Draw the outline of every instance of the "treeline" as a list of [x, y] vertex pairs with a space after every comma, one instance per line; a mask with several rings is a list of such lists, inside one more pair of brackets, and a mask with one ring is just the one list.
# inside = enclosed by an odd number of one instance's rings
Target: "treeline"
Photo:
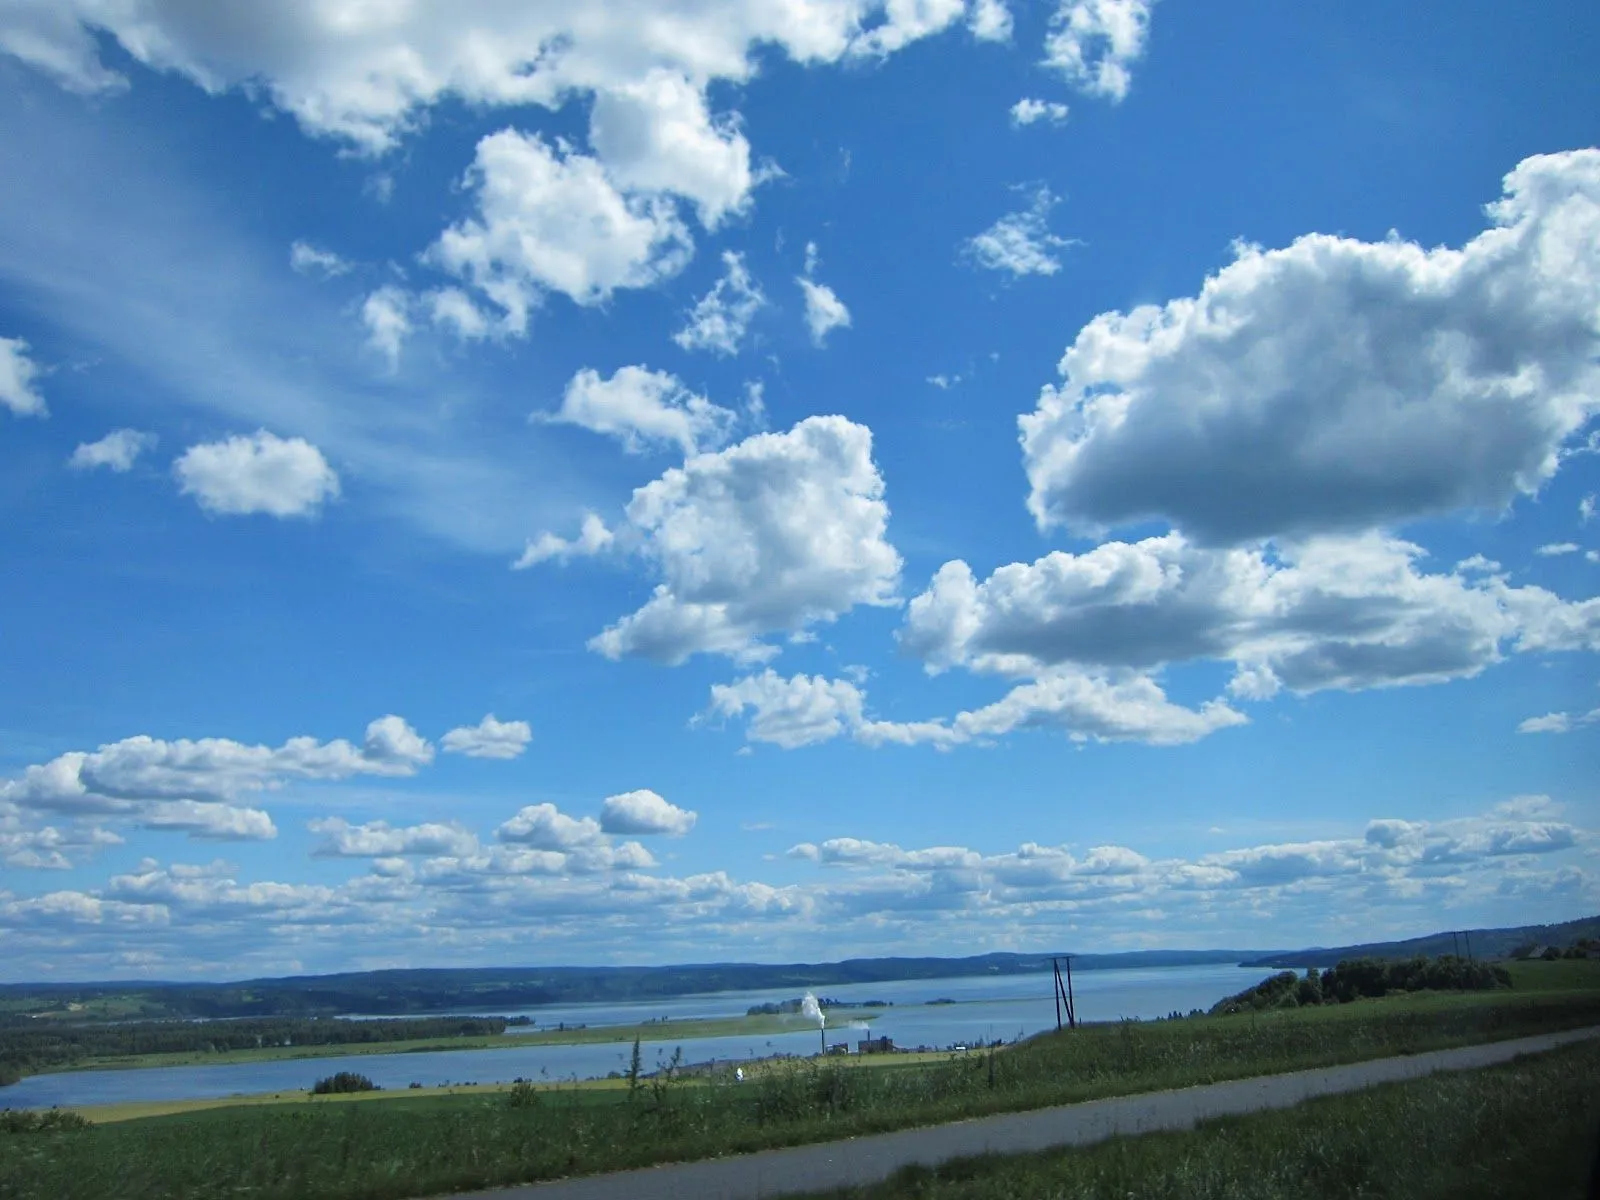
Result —
[[1392, 993], [1428, 990], [1488, 990], [1511, 986], [1511, 977], [1503, 967], [1453, 956], [1433, 958], [1420, 957], [1388, 961], [1372, 958], [1348, 959], [1320, 972], [1313, 966], [1302, 976], [1286, 970], [1214, 1005], [1210, 1013], [1217, 1015], [1334, 1003], [1345, 1003], [1364, 998], [1378, 998]]
[[1582, 959], [1600, 956], [1600, 938], [1581, 938], [1563, 949], [1553, 945], [1543, 945], [1533, 942], [1526, 942], [1513, 949], [1510, 954], [1511, 958], [1520, 961], [1536, 958], [1546, 961], [1554, 961], [1562, 959]]
[[[143, 1018], [301, 1017], [355, 1013], [392, 1016], [443, 1011], [493, 1012], [547, 1005], [599, 1001], [639, 1001], [731, 990], [807, 990], [836, 985], [968, 976], [1002, 976], [1050, 971], [1051, 957], [1006, 952], [967, 958], [876, 958], [817, 964], [720, 963], [671, 966], [398, 969], [224, 983], [43, 983], [0, 985], [0, 1000], [8, 1009], [60, 1012], [71, 1004], [92, 1006], [111, 999]], [[1220, 950], [1075, 956], [1074, 970], [1236, 962], [1257, 952]]]
[[1403, 959], [1460, 955], [1465, 947], [1473, 957], [1494, 959], [1512, 955], [1520, 947], [1568, 946], [1582, 939], [1600, 939], [1600, 915], [1557, 924], [1443, 932], [1401, 941], [1358, 944], [1339, 947], [1320, 947], [1248, 957], [1240, 961], [1240, 966], [1278, 968], [1332, 967], [1341, 961], [1362, 958]]
[[491, 1036], [503, 1033], [510, 1022], [499, 1016], [368, 1020], [304, 1019], [250, 1019], [208, 1022], [176, 1021], [60, 1025], [35, 1021], [0, 1027], [0, 1085], [13, 1083], [24, 1076], [97, 1058], [180, 1052], [216, 1053], [269, 1047], [345, 1045], [421, 1039]]

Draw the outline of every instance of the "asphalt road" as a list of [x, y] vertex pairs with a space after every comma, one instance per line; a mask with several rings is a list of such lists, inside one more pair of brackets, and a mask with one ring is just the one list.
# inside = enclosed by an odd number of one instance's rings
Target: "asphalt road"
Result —
[[1358, 1090], [1378, 1084], [1414, 1079], [1439, 1071], [1480, 1068], [1600, 1035], [1600, 1026], [1573, 1031], [1311, 1070], [980, 1118], [955, 1123], [731, 1157], [464, 1194], [449, 1200], [743, 1200], [818, 1192], [879, 1182], [908, 1164], [928, 1165], [990, 1153], [1013, 1154], [1090, 1144], [1113, 1136], [1186, 1129], [1207, 1118], [1289, 1107], [1310, 1098]]

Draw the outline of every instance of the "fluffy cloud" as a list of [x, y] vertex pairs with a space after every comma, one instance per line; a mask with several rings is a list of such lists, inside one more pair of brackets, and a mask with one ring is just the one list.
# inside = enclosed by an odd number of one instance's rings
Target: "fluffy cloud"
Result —
[[291, 244], [290, 261], [292, 269], [301, 274], [314, 275], [325, 279], [334, 278], [347, 273], [352, 269], [351, 264], [336, 253], [319, 248], [304, 241], [297, 240]]
[[1013, 30], [1013, 16], [1003, 0], [973, 0], [969, 14], [968, 26], [974, 37], [982, 41], [1004, 42], [1011, 38]]
[[1197, 741], [1221, 729], [1247, 723], [1247, 718], [1220, 699], [1212, 699], [1195, 711], [1172, 703], [1153, 679], [1133, 673], [1109, 677], [1071, 670], [1055, 670], [1033, 682], [1017, 686], [997, 703], [958, 716], [953, 724], [961, 738], [1001, 736], [1020, 728], [1057, 729], [1077, 740], [1136, 741], [1154, 745], [1178, 745]]
[[885, 538], [888, 514], [883, 483], [871, 456], [871, 431], [838, 415], [807, 418], [785, 434], [758, 434], [720, 452], [697, 455], [636, 491], [627, 509], [628, 521], [641, 540], [641, 551], [664, 577], [648, 604], [591, 639], [590, 647], [611, 658], [638, 656], [675, 664], [698, 652], [724, 653], [743, 660], [759, 660], [777, 652], [756, 640], [770, 632], [794, 633], [813, 623], [831, 621], [857, 604], [892, 605], [901, 559]]
[[[451, 95], [475, 106], [563, 105], [575, 93], [626, 91], [664, 70], [702, 86], [711, 80], [745, 81], [755, 73], [754, 48], [771, 45], [800, 63], [831, 62], [853, 52], [885, 50], [947, 27], [963, 10], [955, 0], [806, 0], [777, 6], [752, 0], [723, 0], [687, 7], [666, 17], [647, 3], [593, 4], [564, 0], [528, 6], [469, 0], [445, 12], [422, 6], [399, 10], [337, 7], [320, 0], [271, 15], [247, 5], [195, 12], [140, 0], [110, 8], [94, 0], [17, 0], [0, 21], [0, 48], [82, 91], [117, 86], [121, 79], [101, 63], [93, 29], [114, 39], [137, 62], [184, 75], [208, 91], [255, 85], [312, 133], [340, 137], [374, 153], [385, 150], [417, 123], [417, 112]], [[656, 134], [650, 148], [714, 178], [731, 152], [698, 144], [709, 139], [727, 141], [727, 132], [684, 118], [681, 125]], [[649, 107], [684, 106], [679, 98], [649, 97]], [[879, 32], [865, 30], [870, 16], [885, 11]]]
[[725, 272], [708, 293], [699, 300], [689, 315], [687, 326], [673, 335], [673, 340], [685, 350], [709, 350], [726, 355], [736, 354], [754, 316], [766, 302], [766, 298], [749, 274], [741, 254], [726, 250], [722, 255]]
[[422, 298], [435, 327], [442, 328], [464, 341], [482, 340], [494, 331], [489, 319], [465, 292], [455, 286], [431, 290]]
[[514, 759], [523, 753], [532, 737], [530, 725], [523, 720], [500, 721], [491, 713], [486, 715], [478, 725], [458, 727], [447, 732], [440, 741], [445, 752], [462, 754], [474, 758]]
[[521, 844], [537, 850], [566, 851], [600, 842], [602, 831], [600, 823], [590, 817], [574, 818], [562, 813], [554, 804], [542, 803], [523, 808], [513, 817], [497, 827], [496, 836], [502, 842]]
[[712, 120], [702, 88], [680, 74], [659, 67], [639, 78], [600, 91], [591, 112], [590, 140], [611, 179], [623, 188], [646, 192], [674, 192], [695, 202], [703, 226], [712, 230], [729, 214], [741, 211], [755, 182], [748, 142], [739, 131], [737, 119]]
[[154, 802], [142, 807], [136, 822], [146, 829], [183, 832], [194, 838], [206, 840], [247, 841], [271, 840], [277, 836], [277, 830], [268, 813], [263, 810], [215, 802], [179, 799]]
[[698, 814], [675, 806], [653, 791], [642, 789], [607, 797], [602, 804], [600, 822], [602, 830], [607, 834], [630, 835], [663, 834], [676, 837], [686, 835], [695, 825]]
[[851, 729], [858, 728], [863, 720], [864, 699], [859, 689], [848, 681], [799, 674], [787, 679], [769, 669], [729, 684], [712, 685], [710, 712], [725, 718], [740, 718], [748, 709], [752, 714], [745, 732], [750, 740], [775, 744], [788, 749], [830, 740]]
[[1562, 734], [1567, 733], [1578, 727], [1600, 722], [1600, 707], [1581, 714], [1570, 714], [1566, 712], [1552, 712], [1542, 716], [1527, 718], [1518, 725], [1518, 733], [1549, 733]]
[[[275, 789], [292, 780], [335, 780], [363, 774], [394, 777], [409, 776], [432, 759], [432, 747], [398, 716], [386, 716], [370, 723], [361, 747], [342, 739], [322, 743], [308, 737], [291, 738], [280, 746], [251, 745], [220, 738], [165, 740], [141, 735], [105, 745], [92, 752], [71, 751], [47, 763], [27, 767], [19, 778], [0, 783], [0, 802], [31, 810], [122, 815], [163, 828], [224, 829], [234, 820], [238, 829], [255, 829], [269, 837], [257, 816], [228, 817], [208, 809], [160, 807], [165, 801], [227, 805], [249, 794]], [[192, 826], [177, 823], [192, 818]]]
[[1600, 150], [1526, 158], [1505, 179], [1505, 198], [1488, 209], [1493, 226], [1459, 250], [1308, 234], [1281, 251], [1240, 246], [1235, 261], [1205, 283], [1199, 296], [1097, 317], [1082, 329], [1060, 363], [1063, 384], [1043, 389], [1037, 410], [1020, 418], [1030, 508], [1039, 524], [1088, 531], [1163, 516], [1194, 537], [1214, 542], [1358, 529], [1461, 508], [1502, 509], [1520, 494], [1533, 494], [1556, 469], [1562, 444], [1600, 408], [1600, 324], [1592, 298], [1600, 291]]
[[30, 827], [16, 807], [0, 803], [0, 863], [10, 867], [26, 869], [65, 870], [102, 847], [123, 844], [123, 837], [96, 825], [76, 824], [65, 828], [49, 825]]
[[636, 454], [664, 446], [676, 446], [687, 458], [704, 448], [715, 448], [725, 441], [738, 415], [688, 390], [674, 375], [637, 366], [624, 366], [604, 380], [593, 369], [581, 369], [567, 385], [560, 410], [552, 414], [535, 414], [536, 420], [570, 424], [618, 438], [627, 452]]
[[597, 159], [577, 153], [561, 141], [552, 149], [541, 137], [506, 129], [480, 140], [468, 179], [478, 213], [446, 230], [427, 254], [431, 263], [465, 280], [502, 311], [505, 329], [518, 335], [526, 331], [528, 314], [546, 291], [560, 292], [583, 306], [601, 303], [617, 289], [644, 287], [675, 274], [688, 262], [692, 243], [672, 201], [662, 196], [629, 196], [618, 190]]
[[851, 327], [851, 317], [848, 309], [831, 288], [804, 277], [797, 277], [797, 281], [803, 292], [805, 303], [805, 319], [813, 344], [820, 348], [824, 345], [827, 335], [834, 329]]
[[1051, 20], [1051, 29], [1045, 43], [1045, 64], [1061, 73], [1070, 84], [1084, 93], [1117, 102], [1125, 98], [1131, 85], [1131, 65], [1143, 56], [1153, 0], [1063, 0]]
[[1535, 549], [1535, 554], [1542, 557], [1554, 557], [1563, 556], [1579, 552], [1581, 547], [1573, 543], [1567, 542], [1542, 545]]
[[29, 345], [25, 340], [0, 337], [0, 404], [16, 416], [46, 416], [48, 411], [42, 395], [36, 390], [35, 383], [39, 370], [28, 354]]
[[1042, 121], [1055, 125], [1061, 124], [1067, 121], [1069, 116], [1069, 107], [1065, 104], [1057, 102], [1049, 102], [1034, 98], [1024, 98], [1017, 101], [1009, 111], [1013, 125], [1023, 127]]
[[418, 856], [465, 856], [478, 853], [478, 841], [475, 835], [456, 824], [426, 823], [408, 827], [392, 827], [382, 820], [355, 826], [338, 817], [312, 820], [308, 825], [311, 832], [323, 835], [323, 842], [312, 852], [318, 857], [359, 857], [372, 858]]
[[548, 531], [528, 541], [523, 552], [511, 565], [513, 570], [522, 570], [546, 561], [565, 562], [575, 557], [592, 557], [610, 548], [615, 542], [615, 536], [597, 515], [590, 513], [584, 516], [578, 538], [567, 539]]
[[404, 290], [393, 285], [384, 285], [367, 296], [362, 307], [362, 320], [367, 332], [367, 344], [384, 357], [392, 368], [396, 365], [405, 340], [412, 331], [410, 315], [412, 299]]
[[334, 887], [246, 880], [231, 865], [142, 864], [96, 888], [19, 897], [0, 890], [0, 917], [14, 974], [30, 973], [36, 961], [70, 962], [85, 976], [105, 976], [105, 964], [138, 962], [151, 972], [178, 960], [229, 963], [239, 975], [379, 966], [430, 948], [466, 965], [498, 962], [535, 932], [560, 954], [603, 938], [659, 961], [684, 961], [697, 949], [759, 937], [797, 957], [818, 957], [823, 944], [838, 952], [884, 953], [925, 944], [931, 928], [951, 947], [992, 945], [998, 931], [1024, 944], [1041, 944], [1076, 926], [1093, 927], [1108, 946], [1138, 944], [1157, 920], [1163, 944], [1211, 945], [1346, 941], [1351, 920], [1369, 937], [1436, 927], [1440, 909], [1460, 910], [1459, 925], [1487, 909], [1520, 920], [1548, 919], [1552, 897], [1574, 912], [1587, 911], [1600, 893], [1582, 861], [1597, 832], [1569, 824], [1546, 797], [1520, 797], [1479, 816], [1435, 822], [1386, 817], [1329, 838], [1237, 846], [1190, 858], [1158, 858], [1124, 845], [1065, 846], [1028, 842], [1003, 853], [957, 845], [907, 845], [881, 837], [836, 836], [791, 847], [802, 880], [779, 888], [715, 871], [678, 878], [645, 874], [656, 866], [639, 842], [612, 843], [592, 827], [554, 851], [509, 843], [485, 849], [456, 827], [320, 824], [333, 852], [369, 859], [371, 872]]
[[1207, 659], [1236, 663], [1235, 695], [1261, 698], [1284, 686], [1299, 692], [1433, 682], [1473, 675], [1500, 659], [1503, 649], [1578, 649], [1600, 645], [1600, 601], [1569, 603], [1538, 587], [1513, 588], [1498, 574], [1423, 574], [1416, 569], [1420, 548], [1382, 535], [1319, 539], [1279, 550], [1198, 548], [1176, 533], [1132, 543], [1109, 542], [1079, 555], [1054, 551], [1033, 563], [1004, 566], [980, 583], [961, 560], [945, 564], [910, 606], [901, 645], [936, 671], [957, 665], [1011, 675], [1037, 675], [1062, 667], [1147, 670], [1168, 663]]
[[203, 510], [214, 515], [239, 515], [263, 513], [280, 518], [315, 515], [326, 501], [339, 496], [339, 478], [317, 448], [302, 438], [284, 439], [262, 429], [255, 434], [192, 446], [174, 462], [173, 470], [183, 494], [193, 495]]
[[986, 269], [1008, 272], [1015, 278], [1031, 274], [1052, 275], [1060, 270], [1061, 264], [1054, 251], [1073, 244], [1051, 233], [1048, 228], [1048, 216], [1057, 201], [1048, 188], [1040, 187], [1035, 192], [1029, 208], [1003, 216], [991, 227], [969, 240], [964, 247], [964, 253], [977, 265]]
[[727, 685], [712, 685], [710, 714], [735, 719], [750, 713], [745, 737], [791, 749], [846, 735], [868, 746], [929, 744], [942, 748], [999, 737], [1019, 729], [1049, 729], [1063, 732], [1075, 740], [1138, 741], [1156, 745], [1173, 745], [1196, 741], [1220, 729], [1247, 722], [1244, 716], [1217, 699], [1194, 711], [1171, 703], [1154, 680], [1125, 672], [1116, 678], [1066, 670], [1051, 671], [1037, 681], [1014, 688], [998, 702], [948, 719], [900, 722], [878, 720], [867, 716], [865, 695], [852, 682], [800, 675], [785, 679], [769, 669]]
[[86, 470], [104, 467], [116, 473], [124, 473], [130, 470], [142, 453], [154, 447], [157, 441], [156, 435], [131, 429], [118, 429], [91, 443], [80, 443], [68, 460], [68, 465], [74, 469]]

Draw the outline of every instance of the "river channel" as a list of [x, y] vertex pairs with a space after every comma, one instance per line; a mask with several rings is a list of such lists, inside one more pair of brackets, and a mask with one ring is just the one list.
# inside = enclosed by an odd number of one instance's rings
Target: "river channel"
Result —
[[[504, 1015], [527, 1015], [541, 1028], [559, 1025], [629, 1025], [663, 1019], [662, 1037], [642, 1042], [644, 1065], [650, 1070], [681, 1046], [685, 1062], [745, 1060], [780, 1054], [813, 1055], [822, 1045], [888, 1035], [902, 1049], [1012, 1040], [1054, 1027], [1057, 1018], [1050, 974], [833, 984], [816, 989], [820, 996], [853, 1004], [882, 1000], [884, 1007], [835, 1009], [823, 1031], [796, 1018], [795, 1031], [776, 1035], [675, 1039], [670, 1034], [672, 1020], [741, 1016], [753, 1005], [795, 997], [794, 988], [713, 993], [647, 1002], [563, 1005], [504, 1011]], [[584, 1080], [626, 1070], [630, 1043], [527, 1046], [510, 1039], [504, 1048], [308, 1058], [280, 1061], [53, 1073], [33, 1076], [0, 1090], [0, 1109], [219, 1098], [233, 1095], [306, 1089], [317, 1079], [340, 1070], [357, 1070], [385, 1089], [516, 1080]], [[1209, 1006], [1271, 973], [1226, 964], [1078, 972], [1072, 978], [1078, 1016], [1082, 1021], [1149, 1019]], [[856, 1019], [874, 1013], [869, 1026]]]

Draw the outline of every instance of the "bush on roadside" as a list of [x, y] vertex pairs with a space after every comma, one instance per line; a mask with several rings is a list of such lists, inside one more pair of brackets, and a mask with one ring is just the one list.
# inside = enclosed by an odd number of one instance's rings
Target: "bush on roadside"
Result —
[[313, 1094], [326, 1094], [349, 1093], [381, 1090], [370, 1078], [355, 1072], [342, 1071], [319, 1080], [312, 1087]]
[[47, 1132], [59, 1130], [75, 1130], [88, 1128], [92, 1124], [78, 1113], [56, 1109], [36, 1111], [6, 1109], [0, 1112], [0, 1134], [13, 1134]]

